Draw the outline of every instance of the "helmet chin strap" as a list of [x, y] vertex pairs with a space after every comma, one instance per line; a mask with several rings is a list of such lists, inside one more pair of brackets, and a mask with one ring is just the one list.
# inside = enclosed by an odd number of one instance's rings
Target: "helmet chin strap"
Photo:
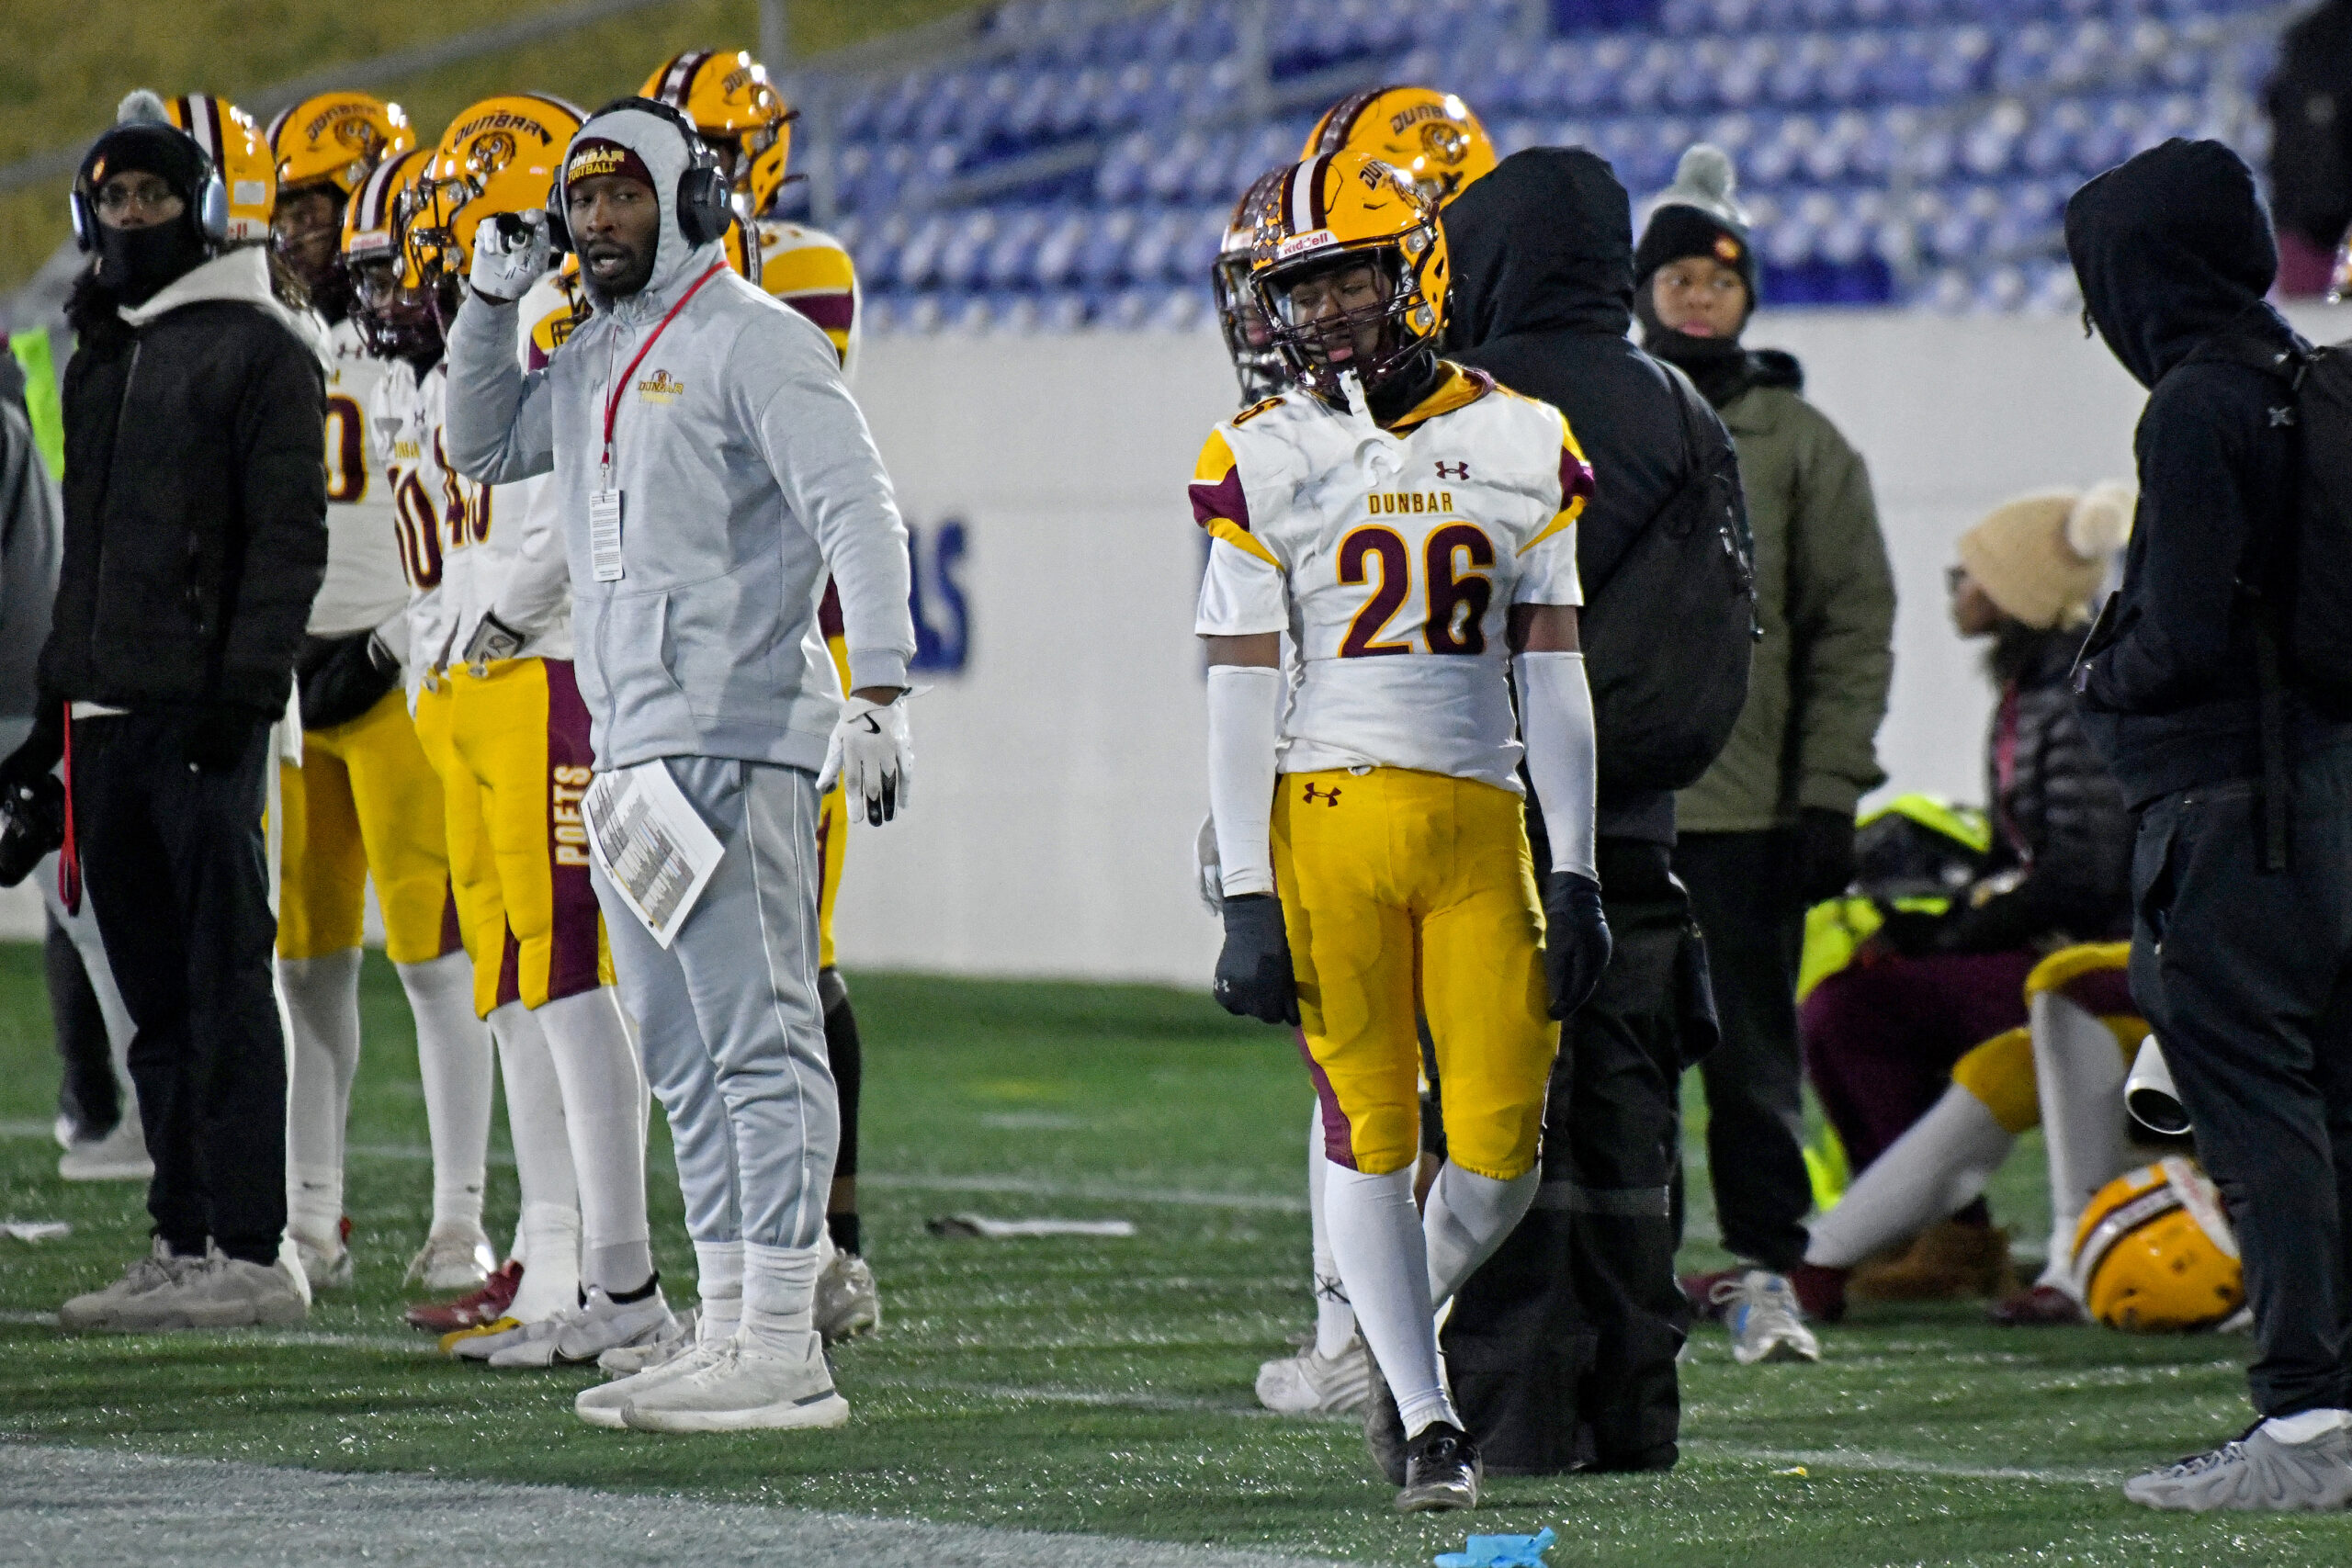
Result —
[[1358, 419], [1368, 423], [1374, 423], [1361, 377], [1356, 370], [1351, 368], [1342, 371], [1339, 378], [1350, 411]]
[[1403, 471], [1396, 436], [1380, 428], [1373, 413], [1359, 373], [1351, 367], [1340, 373], [1340, 382], [1348, 403], [1351, 418], [1359, 423], [1362, 433], [1353, 453], [1355, 463], [1376, 482]]

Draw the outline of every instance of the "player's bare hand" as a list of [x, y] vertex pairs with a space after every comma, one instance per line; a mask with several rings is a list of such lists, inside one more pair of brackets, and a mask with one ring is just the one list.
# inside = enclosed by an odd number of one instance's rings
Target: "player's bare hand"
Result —
[[1215, 974], [1214, 995], [1228, 1012], [1271, 1023], [1298, 1024], [1300, 1021], [1292, 962], [1279, 897], [1267, 894], [1226, 897], [1223, 903], [1225, 940]]

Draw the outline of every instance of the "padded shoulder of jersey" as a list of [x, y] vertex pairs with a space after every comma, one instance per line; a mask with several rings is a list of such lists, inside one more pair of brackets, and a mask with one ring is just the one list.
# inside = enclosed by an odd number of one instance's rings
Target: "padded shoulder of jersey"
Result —
[[1231, 422], [1236, 427], [1242, 425], [1278, 406], [1283, 401], [1286, 394], [1277, 393], [1253, 404], [1236, 414]]

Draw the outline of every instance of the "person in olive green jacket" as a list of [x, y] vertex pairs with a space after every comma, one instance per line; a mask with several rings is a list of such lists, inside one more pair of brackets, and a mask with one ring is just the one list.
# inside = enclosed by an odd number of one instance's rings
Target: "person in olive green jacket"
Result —
[[1739, 339], [1757, 301], [1756, 265], [1728, 156], [1702, 144], [1685, 155], [1675, 184], [1656, 206], [1636, 254], [1636, 306], [1648, 352], [1681, 367], [1717, 409], [1735, 441], [1754, 540], [1759, 626], [1746, 708], [1711, 771], [1677, 798], [1679, 838], [1674, 862], [1708, 942], [1723, 1039], [1701, 1067], [1710, 1112], [1710, 1168], [1724, 1243], [1744, 1268], [1688, 1281], [1702, 1311], [1729, 1304], [1735, 1333], [1745, 1320], [1741, 1359], [1810, 1359], [1811, 1335], [1775, 1329], [1780, 1308], [1815, 1293], [1802, 1265], [1812, 1192], [1802, 1154], [1801, 1071], [1793, 998], [1805, 907], [1842, 890], [1852, 876], [1855, 805], [1884, 778], [1873, 751], [1891, 679], [1894, 591], [1865, 464], [1828, 419], [1802, 397], [1802, 372], [1789, 355], [1745, 349]]

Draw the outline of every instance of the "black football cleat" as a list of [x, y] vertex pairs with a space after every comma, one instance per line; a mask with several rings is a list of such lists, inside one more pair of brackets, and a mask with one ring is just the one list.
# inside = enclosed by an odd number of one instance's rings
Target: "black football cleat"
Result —
[[1368, 1450], [1384, 1478], [1392, 1485], [1404, 1486], [1408, 1474], [1407, 1440], [1400, 1412], [1386, 1381], [1374, 1363], [1369, 1395], [1364, 1407], [1364, 1436]]
[[1395, 1501], [1397, 1510], [1407, 1512], [1444, 1511], [1476, 1507], [1484, 1469], [1476, 1442], [1458, 1427], [1440, 1421], [1424, 1429], [1407, 1444], [1405, 1481]]

